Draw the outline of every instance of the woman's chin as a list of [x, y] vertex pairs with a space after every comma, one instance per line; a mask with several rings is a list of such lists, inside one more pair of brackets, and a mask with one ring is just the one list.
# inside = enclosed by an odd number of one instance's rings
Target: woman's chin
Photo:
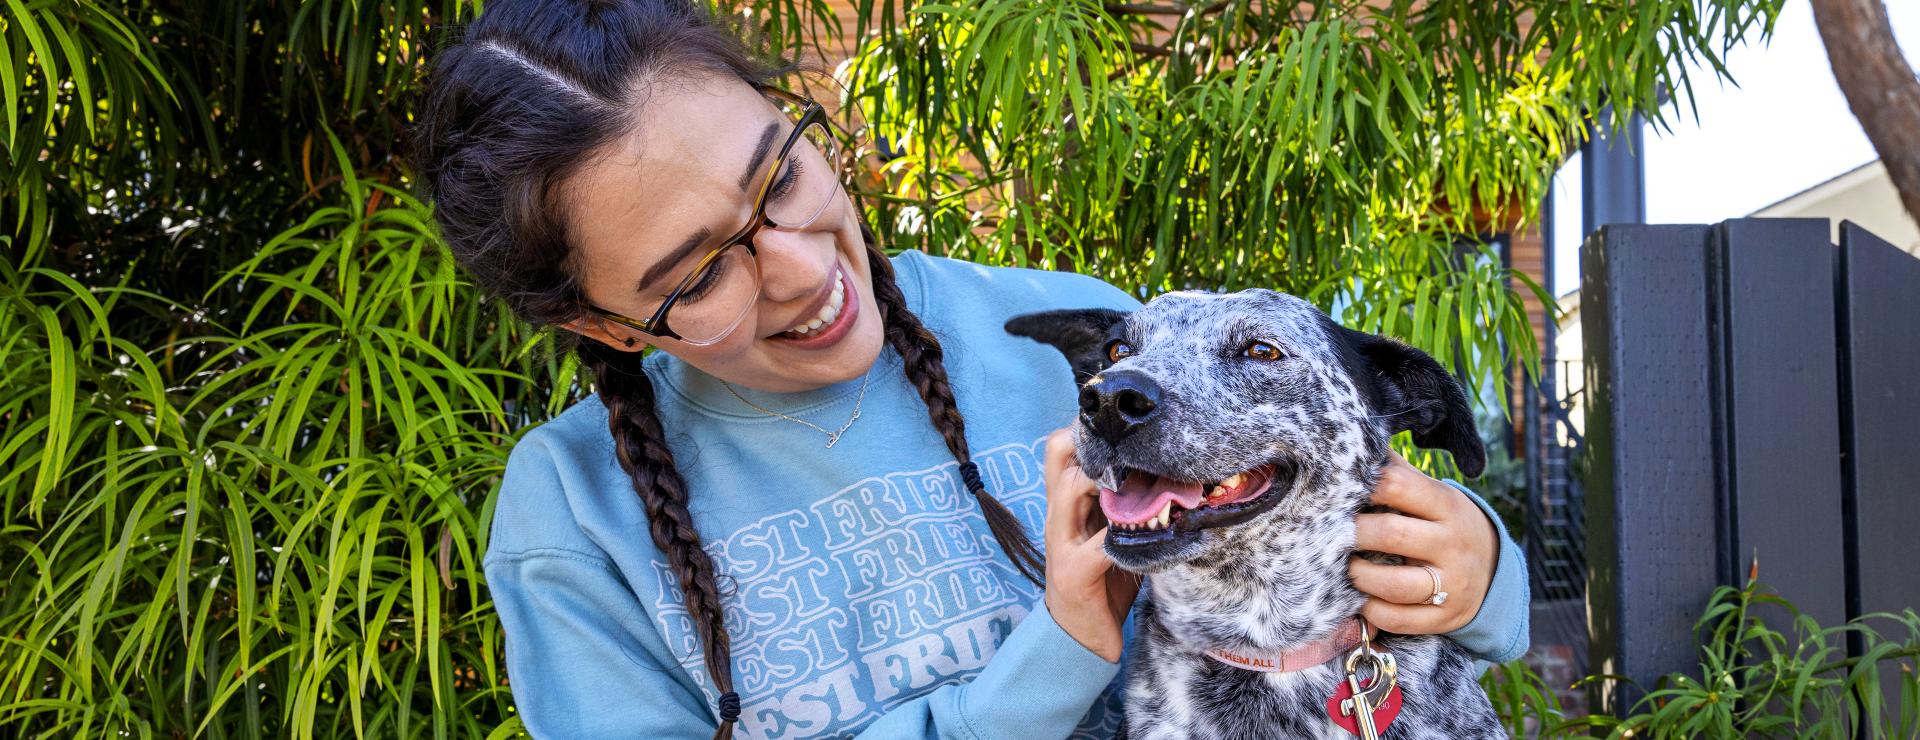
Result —
[[813, 388], [852, 380], [864, 376], [877, 360], [884, 343], [884, 328], [878, 311], [869, 303], [862, 306], [855, 317], [855, 323], [841, 339], [826, 353], [808, 352], [809, 356], [798, 357], [783, 353], [783, 361], [793, 362], [790, 371], [794, 380], [809, 380]]

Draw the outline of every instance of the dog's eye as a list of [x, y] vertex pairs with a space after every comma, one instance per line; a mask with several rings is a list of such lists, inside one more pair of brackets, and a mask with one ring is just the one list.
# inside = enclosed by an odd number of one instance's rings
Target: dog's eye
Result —
[[1284, 355], [1279, 349], [1268, 343], [1255, 341], [1248, 345], [1244, 351], [1245, 356], [1252, 359], [1267, 361], [1276, 361], [1282, 359]]
[[1116, 363], [1128, 357], [1132, 356], [1135, 352], [1134, 348], [1124, 340], [1116, 340], [1108, 345], [1107, 350], [1108, 359], [1112, 362]]

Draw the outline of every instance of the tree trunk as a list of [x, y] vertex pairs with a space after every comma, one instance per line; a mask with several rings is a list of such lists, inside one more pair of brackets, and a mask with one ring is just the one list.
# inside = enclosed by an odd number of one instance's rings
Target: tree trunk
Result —
[[1812, 0], [1813, 12], [1836, 79], [1851, 108], [1888, 171], [1906, 210], [1916, 221], [1920, 221], [1920, 81], [1903, 56], [1894, 37], [1883, 0]]

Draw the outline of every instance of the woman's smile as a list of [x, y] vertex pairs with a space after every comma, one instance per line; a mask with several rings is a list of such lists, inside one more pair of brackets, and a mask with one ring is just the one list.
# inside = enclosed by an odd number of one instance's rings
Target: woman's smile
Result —
[[849, 334], [859, 319], [860, 298], [844, 266], [836, 259], [831, 280], [819, 293], [806, 312], [786, 329], [769, 336], [768, 340], [787, 347], [804, 350], [818, 350], [832, 347]]

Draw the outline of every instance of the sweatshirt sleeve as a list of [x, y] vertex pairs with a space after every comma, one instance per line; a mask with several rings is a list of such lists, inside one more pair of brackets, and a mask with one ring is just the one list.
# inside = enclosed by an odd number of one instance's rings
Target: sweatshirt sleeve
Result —
[[885, 713], [857, 737], [871, 740], [915, 737], [966, 740], [1024, 737], [1068, 737], [1119, 671], [1119, 664], [1109, 662], [1085, 648], [1054, 621], [1042, 600], [1008, 637], [982, 671], [965, 683], [945, 686]]
[[[508, 681], [525, 729], [533, 738], [708, 738], [718, 720], [701, 690], [689, 681], [610, 564], [588, 554], [558, 549], [490, 556], [485, 570], [505, 634]], [[983, 669], [965, 682], [945, 686], [896, 706], [876, 719], [859, 738], [949, 738], [1064, 737], [1071, 734], [1119, 669], [1085, 648], [1054, 622], [1043, 603], [1016, 626]], [[750, 711], [753, 697], [742, 697]]]
[[1522, 657], [1529, 648], [1530, 598], [1528, 572], [1521, 548], [1514, 542], [1501, 520], [1486, 501], [1458, 482], [1447, 479], [1446, 483], [1463, 492], [1484, 512], [1497, 531], [1499, 552], [1492, 581], [1477, 614], [1466, 626], [1447, 634], [1481, 662], [1502, 663]]
[[658, 632], [647, 623], [638, 601], [604, 559], [559, 548], [527, 552], [489, 555], [485, 568], [488, 586], [505, 633], [507, 679], [523, 726], [532, 737], [589, 740], [638, 737], [707, 738], [717, 724], [701, 692], [679, 671]]

